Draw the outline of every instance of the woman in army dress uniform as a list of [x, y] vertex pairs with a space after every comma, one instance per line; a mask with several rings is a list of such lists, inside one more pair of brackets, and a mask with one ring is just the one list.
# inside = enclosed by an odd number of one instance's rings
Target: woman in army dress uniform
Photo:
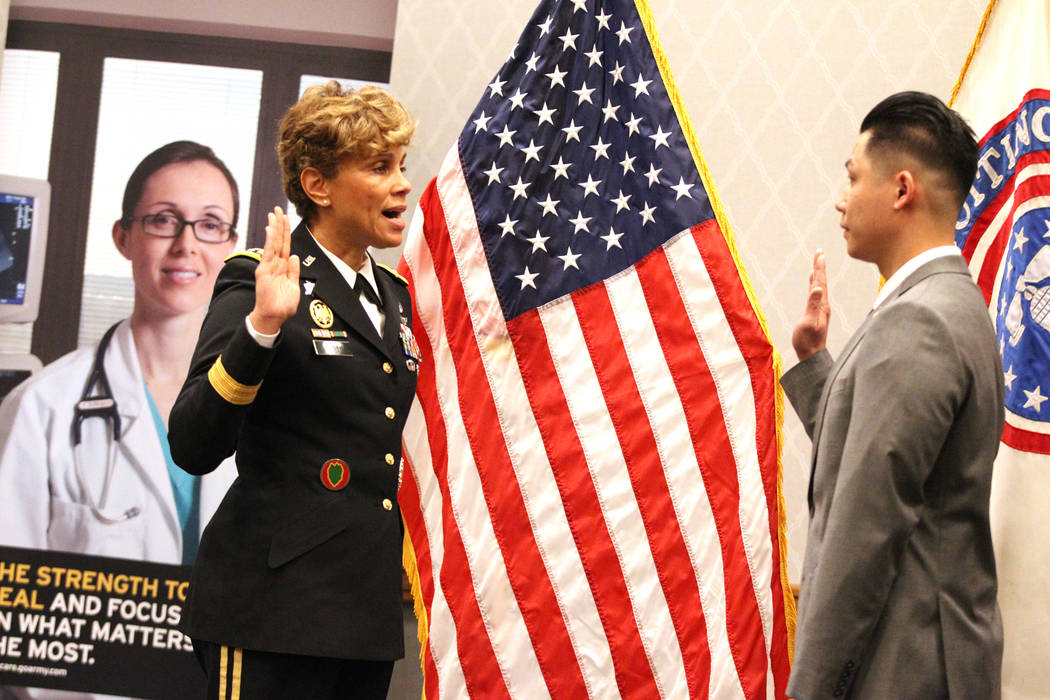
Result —
[[203, 475], [236, 450], [238, 477], [204, 533], [191, 584], [184, 625], [207, 672], [210, 697], [273, 698], [385, 698], [394, 661], [403, 656], [400, 561], [402, 526], [397, 500], [403, 426], [414, 395], [418, 357], [411, 331], [411, 303], [404, 279], [370, 259], [367, 247], [386, 248], [401, 243], [409, 184], [402, 170], [414, 123], [396, 99], [377, 87], [345, 91], [332, 82], [309, 89], [281, 120], [278, 149], [286, 194], [304, 220], [293, 232], [279, 207], [269, 216], [264, 249], [232, 256], [219, 274], [188, 377], [171, 414], [169, 438], [174, 459], [185, 471]]

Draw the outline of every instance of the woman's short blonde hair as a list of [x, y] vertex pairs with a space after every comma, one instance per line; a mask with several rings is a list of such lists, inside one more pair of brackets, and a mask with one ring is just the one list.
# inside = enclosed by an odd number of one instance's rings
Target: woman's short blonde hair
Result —
[[309, 87], [298, 102], [287, 110], [280, 123], [277, 150], [281, 165], [284, 191], [302, 219], [312, 221], [318, 206], [304, 193], [299, 176], [305, 168], [313, 167], [328, 179], [335, 176], [343, 158], [364, 159], [410, 143], [416, 124], [407, 111], [391, 94], [376, 86], [366, 86], [359, 89], [343, 89], [337, 81], [330, 81], [326, 84]]

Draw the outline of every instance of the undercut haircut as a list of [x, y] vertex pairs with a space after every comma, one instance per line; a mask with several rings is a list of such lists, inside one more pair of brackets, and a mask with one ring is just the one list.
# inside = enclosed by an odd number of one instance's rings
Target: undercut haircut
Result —
[[880, 102], [864, 117], [859, 133], [870, 132], [867, 149], [872, 158], [894, 154], [910, 156], [926, 167], [944, 174], [958, 207], [962, 206], [976, 174], [978, 157], [977, 144], [974, 132], [958, 113], [948, 107], [935, 96], [923, 92], [907, 91], [891, 95]]

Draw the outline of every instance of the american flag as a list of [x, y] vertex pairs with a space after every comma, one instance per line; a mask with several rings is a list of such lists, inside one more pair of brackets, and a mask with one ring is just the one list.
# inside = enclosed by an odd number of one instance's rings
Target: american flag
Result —
[[406, 467], [399, 501], [407, 528], [405, 554], [420, 619], [426, 698], [781, 698], [787, 678], [790, 597], [785, 578], [782, 504], [779, 497], [778, 362], [700, 170], [704, 168], [643, 0], [548, 0], [541, 3], [420, 200], [400, 265], [415, 298], [414, 330], [423, 351], [416, 402], [404, 436]]

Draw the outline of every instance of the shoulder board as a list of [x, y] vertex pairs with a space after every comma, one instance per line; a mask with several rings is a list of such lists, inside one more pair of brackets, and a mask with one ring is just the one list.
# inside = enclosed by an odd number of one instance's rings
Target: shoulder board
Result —
[[261, 261], [261, 257], [263, 250], [262, 248], [252, 248], [237, 252], [227, 257], [223, 262], [228, 262], [234, 259], [239, 258], [246, 257], [259, 262]]
[[408, 286], [408, 280], [406, 279], [394, 270], [389, 267], [385, 265], [380, 263], [376, 263], [377, 267], [381, 268], [387, 272], [397, 280], [403, 284], [403, 285]]

